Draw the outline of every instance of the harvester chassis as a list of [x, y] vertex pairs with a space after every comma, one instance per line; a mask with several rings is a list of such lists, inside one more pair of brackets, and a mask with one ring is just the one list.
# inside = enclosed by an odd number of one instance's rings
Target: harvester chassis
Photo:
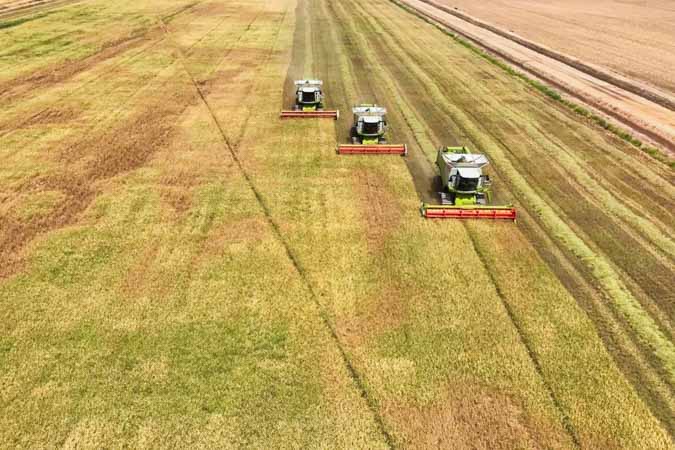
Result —
[[[455, 206], [455, 195], [447, 192], [441, 191], [437, 194], [439, 194], [440, 200], [441, 205], [450, 205]], [[485, 195], [486, 194], [478, 193], [476, 195], [476, 205], [487, 205], [487, 199]]]

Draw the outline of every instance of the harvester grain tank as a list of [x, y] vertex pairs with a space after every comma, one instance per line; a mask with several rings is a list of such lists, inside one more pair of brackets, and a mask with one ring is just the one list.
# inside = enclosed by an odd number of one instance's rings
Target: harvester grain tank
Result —
[[485, 155], [472, 153], [465, 147], [441, 147], [438, 152], [436, 163], [439, 169], [443, 190], [439, 192], [440, 200], [440, 205], [422, 204], [421, 211], [423, 216], [429, 218], [483, 218], [516, 220], [516, 211], [512, 205], [495, 206], [491, 204], [491, 182], [489, 176], [483, 173], [483, 169], [490, 163]]
[[386, 154], [407, 155], [407, 146], [404, 144], [387, 144], [385, 136], [388, 127], [386, 119], [387, 110], [384, 107], [372, 104], [363, 104], [353, 107], [353, 124], [351, 130], [351, 144], [339, 144], [336, 151], [340, 154]]
[[292, 110], [285, 110], [280, 113], [280, 118], [331, 118], [337, 120], [339, 117], [339, 111], [335, 110], [325, 110], [323, 105], [324, 95], [322, 88], [323, 83], [321, 80], [309, 79], [297, 80], [294, 83], [296, 88], [295, 99], [295, 103]]

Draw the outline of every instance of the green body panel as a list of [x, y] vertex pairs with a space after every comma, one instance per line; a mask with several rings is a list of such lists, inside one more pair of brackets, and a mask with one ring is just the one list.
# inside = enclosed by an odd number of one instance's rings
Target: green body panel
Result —
[[376, 138], [362, 138], [362, 144], [367, 145], [375, 145], [379, 144], [379, 140], [376, 136]]
[[304, 106], [302, 107], [302, 111], [307, 112], [313, 112], [317, 110], [317, 105], [314, 105], [310, 106]]
[[477, 199], [475, 194], [456, 194], [454, 204], [458, 206], [473, 205], [477, 204]]

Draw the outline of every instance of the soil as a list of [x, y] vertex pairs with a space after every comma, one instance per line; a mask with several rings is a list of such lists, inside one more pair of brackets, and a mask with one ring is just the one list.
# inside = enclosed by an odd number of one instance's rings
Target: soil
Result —
[[29, 12], [33, 12], [36, 10], [67, 3], [73, 2], [78, 0], [2, 0], [0, 3], [0, 18], [11, 17], [20, 14], [24, 14]]
[[441, 3], [467, 13], [524, 37], [580, 59], [648, 83], [671, 93], [675, 92], [675, 74], [667, 68], [675, 67], [675, 4], [669, 0], [597, 0], [592, 2], [581, 0], [485, 0], [478, 2], [470, 0], [436, 0]]
[[652, 96], [664, 98], [659, 103], [617, 85], [611, 80], [606, 81], [577, 67], [578, 60], [571, 65], [534, 49], [529, 48], [521, 43], [469, 22], [455, 15], [450, 11], [437, 8], [440, 3], [429, 0], [402, 0], [406, 4], [484, 47], [510, 62], [532, 73], [555, 87], [573, 95], [593, 107], [614, 118], [670, 151], [675, 151], [675, 114], [670, 107], [674, 102], [672, 96], [666, 93], [653, 93], [649, 86], [633, 81], [631, 85], [636, 85], [634, 91], [649, 92]]

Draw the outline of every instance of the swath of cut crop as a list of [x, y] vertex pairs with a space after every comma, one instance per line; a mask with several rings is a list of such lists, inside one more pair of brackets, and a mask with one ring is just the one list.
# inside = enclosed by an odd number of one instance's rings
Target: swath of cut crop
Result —
[[[399, 23], [391, 19], [388, 21], [382, 21], [392, 27], [383, 33], [381, 30], [372, 31], [378, 33], [384, 38], [376, 41], [367, 41], [369, 42], [373, 42], [374, 47], [387, 41], [389, 37], [397, 36], [397, 30], [409, 29], [409, 27], [404, 27]], [[440, 105], [444, 104], [443, 96], [441, 92], [452, 92], [452, 87], [445, 87], [443, 91], [436, 91], [434, 83], [427, 80], [421, 82], [421, 84], [427, 87], [431, 94], [435, 96], [436, 102]], [[381, 73], [390, 70], [402, 61], [406, 61], [406, 58], [400, 56], [384, 66], [387, 69], [381, 69], [377, 67], [373, 67], [369, 68], [368, 73]], [[398, 47], [387, 47], [378, 49], [374, 54], [379, 55], [383, 58], [394, 54], [398, 48], [405, 48], [407, 45], [401, 45]], [[427, 43], [427, 48], [437, 48], [441, 49], [446, 47], [436, 45], [432, 43]], [[363, 17], [379, 17], [379, 15], [372, 15], [364, 12]], [[435, 74], [439, 73], [437, 69], [426, 71], [430, 74]], [[444, 56], [443, 58], [432, 58], [436, 61], [447, 60], [448, 58]], [[466, 129], [459, 128], [460, 133], [464, 134], [466, 133]], [[415, 39], [409, 39], [405, 42], [414, 43]], [[478, 148], [487, 148], [479, 143]], [[429, 34], [421, 33], [420, 36], [429, 36]], [[373, 55], [369, 60], [372, 62], [375, 58]], [[501, 169], [500, 163], [496, 164], [498, 169]], [[462, 67], [466, 66], [466, 62], [464, 65], [459, 65], [456, 67]], [[410, 31], [413, 32], [420, 33], [420, 30]], [[361, 25], [360, 29], [365, 29], [367, 28]], [[454, 120], [454, 113], [450, 115]], [[413, 66], [408, 69], [415, 69], [415, 67]], [[416, 54], [421, 55], [418, 51]], [[425, 110], [422, 114], [426, 114]], [[450, 124], [452, 127], [454, 124]]]

